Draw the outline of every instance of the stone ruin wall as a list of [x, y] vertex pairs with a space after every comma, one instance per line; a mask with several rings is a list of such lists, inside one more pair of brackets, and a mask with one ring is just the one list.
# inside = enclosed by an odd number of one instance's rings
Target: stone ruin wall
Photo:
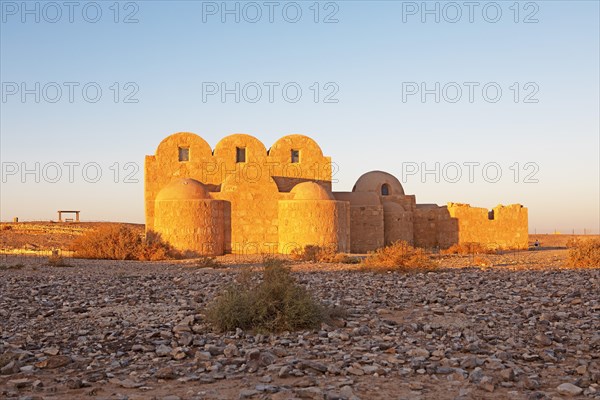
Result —
[[[315, 141], [303, 135], [289, 135], [278, 140], [268, 151], [259, 140], [249, 135], [237, 134], [225, 137], [212, 149], [204, 139], [192, 133], [178, 133], [165, 138], [159, 145], [155, 155], [145, 157], [145, 178], [146, 229], [153, 232], [156, 219], [161, 231], [170, 232], [196, 232], [194, 239], [180, 238], [181, 242], [198, 240], [200, 231], [209, 232], [204, 239], [217, 250], [209, 254], [228, 253], [289, 253], [294, 245], [317, 244], [323, 245], [334, 244], [341, 252], [366, 253], [399, 240], [404, 240], [416, 246], [428, 248], [447, 248], [456, 243], [477, 242], [496, 248], [528, 248], [527, 209], [520, 205], [500, 206], [493, 209], [493, 219], [486, 209], [451, 203], [446, 206], [418, 204], [414, 195], [406, 195], [399, 181], [391, 175], [380, 171], [372, 171], [360, 177], [352, 192], [331, 192], [331, 159], [325, 156]], [[183, 215], [189, 204], [174, 210], [165, 209], [156, 215], [156, 198], [161, 189], [181, 178], [192, 178], [205, 186], [211, 199], [221, 203], [212, 222], [223, 225], [210, 231], [205, 228], [195, 231], [184, 221], [202, 218], [195, 215]], [[331, 194], [331, 199], [315, 199], [305, 204], [295, 199], [291, 191], [301, 182], [314, 182]], [[178, 157], [179, 147], [189, 147], [189, 161], [181, 162]], [[236, 162], [236, 147], [246, 148], [246, 162]], [[300, 150], [300, 162], [291, 163], [291, 149]], [[206, 221], [190, 222], [202, 227]]]
[[[145, 199], [146, 231], [154, 231], [155, 200], [160, 190], [174, 180], [181, 178], [191, 178], [203, 183], [210, 191], [211, 198], [224, 201], [224, 251], [236, 253], [276, 253], [279, 245], [278, 201], [289, 196], [278, 187], [291, 188], [300, 182], [315, 181], [331, 191], [331, 159], [324, 156], [318, 145], [310, 138], [300, 135], [289, 135], [278, 140], [268, 151], [259, 140], [249, 135], [237, 134], [224, 137], [212, 150], [206, 141], [195, 134], [183, 132], [172, 135], [163, 140], [158, 147], [155, 155], [145, 157]], [[246, 163], [236, 163], [236, 147], [246, 148]], [[189, 147], [189, 161], [179, 162], [179, 147]], [[293, 148], [301, 151], [300, 162], [292, 164], [289, 157]]]
[[449, 203], [447, 207], [451, 218], [456, 218], [458, 222], [458, 243], [477, 242], [487, 244], [490, 248], [505, 249], [528, 249], [528, 212], [526, 208], [518, 204], [506, 206], [496, 206], [491, 212], [484, 208], [471, 207], [467, 204]]

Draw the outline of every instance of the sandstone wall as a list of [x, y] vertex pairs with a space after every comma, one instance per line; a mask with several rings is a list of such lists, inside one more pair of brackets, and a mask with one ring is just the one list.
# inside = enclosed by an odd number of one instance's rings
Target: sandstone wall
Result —
[[[342, 252], [366, 253], [401, 239], [420, 247], [448, 247], [456, 243], [479, 242], [502, 248], [526, 248], [528, 244], [527, 210], [519, 205], [495, 208], [491, 219], [486, 209], [451, 203], [446, 208], [435, 205], [417, 205], [415, 195], [407, 195], [396, 177], [381, 171], [371, 171], [359, 177], [352, 193], [340, 192], [331, 195], [332, 164], [314, 140], [302, 135], [289, 135], [277, 140], [269, 150], [255, 136], [236, 134], [225, 137], [212, 149], [204, 139], [192, 133], [182, 132], [167, 137], [158, 146], [155, 154], [145, 158], [145, 193], [146, 231], [156, 230], [180, 244], [198, 250], [199, 243], [208, 243], [216, 249], [209, 253], [228, 252], [248, 254], [255, 253], [273, 253], [290, 243], [330, 245], [334, 243]], [[190, 202], [163, 207], [156, 199], [161, 189], [188, 177], [201, 183], [207, 197], [221, 201], [214, 203], [198, 202], [200, 210], [194, 211]], [[302, 203], [290, 192], [303, 185], [308, 192], [320, 193], [328, 199], [306, 199], [314, 208]], [[189, 152], [189, 159], [180, 161], [179, 155], [182, 148]], [[237, 158], [237, 148], [244, 149], [245, 159], [241, 163]], [[305, 182], [314, 182], [313, 186], [307, 187]], [[200, 204], [211, 204], [210, 209]]]
[[350, 208], [350, 251], [353, 253], [367, 253], [383, 246], [384, 244], [384, 219], [383, 208], [377, 194], [373, 193], [345, 192], [333, 192], [336, 200], [349, 202]]
[[383, 203], [384, 215], [384, 244], [387, 246], [392, 244], [397, 241], [405, 241], [412, 245], [414, 244], [413, 217], [413, 211], [406, 211], [400, 204], [389, 201]]
[[[157, 148], [155, 155], [145, 157], [145, 209], [147, 230], [152, 230], [154, 221], [154, 201], [159, 191], [171, 181], [180, 178], [190, 178], [200, 181], [215, 192], [219, 192], [224, 182], [228, 181], [230, 185], [240, 184], [244, 181], [252, 184], [253, 188], [260, 190], [259, 184], [266, 182], [269, 187], [272, 183], [268, 178], [276, 178], [282, 186], [282, 192], [288, 191], [300, 181], [316, 180], [326, 188], [331, 189], [332, 166], [330, 157], [324, 156], [318, 144], [311, 138], [301, 135], [290, 135], [282, 137], [267, 151], [263, 143], [251, 135], [237, 134], [226, 136], [215, 146], [214, 152], [206, 141], [194, 133], [180, 132], [169, 136], [162, 141]], [[246, 148], [246, 162], [240, 163], [236, 162], [236, 147]], [[179, 147], [189, 148], [189, 161], [179, 161]], [[299, 162], [291, 163], [291, 150], [299, 150]], [[234, 226], [231, 233], [235, 232]]]
[[[181, 132], [167, 137], [159, 145], [154, 156], [145, 156], [145, 199], [146, 231], [155, 230], [155, 200], [160, 190], [174, 180], [182, 178], [191, 178], [203, 183], [211, 192], [211, 197], [228, 202], [223, 206], [224, 248], [226, 252], [241, 253], [276, 253], [279, 243], [278, 230], [278, 201], [286, 197], [286, 193], [299, 182], [316, 181], [327, 189], [331, 190], [331, 158], [325, 157], [315, 141], [303, 135], [288, 135], [278, 140], [268, 151], [259, 140], [250, 135], [236, 134], [225, 137], [215, 147], [214, 152], [205, 140], [193, 133]], [[181, 147], [189, 149], [189, 161], [179, 161], [179, 151]], [[245, 149], [245, 162], [237, 162], [236, 151], [237, 147]], [[292, 162], [292, 149], [299, 152], [298, 162]]]
[[279, 241], [278, 228], [278, 202], [281, 197], [272, 178], [264, 176], [258, 181], [239, 180], [234, 177], [230, 177], [223, 184], [220, 192], [210, 193], [216, 199], [225, 200], [228, 205], [225, 218], [225, 252], [239, 254], [276, 253]]
[[436, 205], [417, 205], [414, 211], [413, 218], [414, 228], [414, 245], [420, 247], [429, 248], [440, 247], [440, 241], [438, 237], [438, 232], [440, 225], [440, 221], [444, 220], [449, 218], [448, 210], [444, 207], [440, 207]]
[[458, 225], [458, 243], [475, 242], [485, 244], [492, 248], [509, 249], [524, 249], [528, 248], [528, 213], [526, 208], [518, 204], [506, 206], [499, 205], [493, 209], [491, 213], [486, 209], [482, 208], [471, 207], [467, 204], [448, 203], [448, 208], [450, 216], [457, 219]]
[[190, 251], [203, 255], [222, 255], [224, 248], [224, 202], [216, 200], [168, 200], [168, 201], [156, 201], [154, 231], [175, 248], [182, 251]]
[[315, 245], [335, 248], [340, 252], [350, 252], [350, 208], [348, 202], [329, 200], [280, 200], [279, 205], [279, 253], [288, 254], [297, 248], [302, 248], [307, 245]]

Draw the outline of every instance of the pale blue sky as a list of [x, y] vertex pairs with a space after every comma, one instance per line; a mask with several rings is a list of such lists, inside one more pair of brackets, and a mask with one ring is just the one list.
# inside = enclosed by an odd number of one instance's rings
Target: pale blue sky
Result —
[[[427, 7], [440, 9], [440, 23], [430, 14], [421, 22], [421, 2], [320, 1], [319, 23], [314, 23], [314, 2], [276, 2], [272, 24], [264, 2], [239, 2], [240, 23], [230, 14], [221, 22], [221, 2], [181, 1], [118, 2], [119, 14], [115, 23], [115, 2], [79, 2], [73, 11], [73, 23], [69, 22], [69, 10], [59, 2], [61, 19], [47, 2], [26, 2], [29, 9], [39, 8], [39, 23], [22, 9], [22, 2], [1, 1], [0, 43], [2, 92], [0, 153], [4, 173], [1, 191], [0, 219], [56, 219], [56, 209], [81, 209], [82, 219], [143, 222], [143, 161], [166, 135], [180, 131], [196, 132], [213, 146], [225, 135], [242, 132], [254, 135], [269, 147], [277, 138], [293, 132], [313, 136], [339, 166], [334, 191], [350, 190], [361, 173], [378, 168], [399, 176], [413, 166], [462, 165], [463, 178], [455, 183], [416, 173], [402, 181], [406, 192], [417, 196], [417, 203], [462, 202], [489, 208], [501, 203], [521, 203], [529, 208], [530, 232], [600, 230], [599, 7], [598, 1], [549, 1], [527, 2], [478, 2], [470, 23], [467, 8], [457, 1], [463, 16], [456, 24], [448, 21], [456, 14], [448, 2], [428, 2]], [[256, 103], [211, 95], [203, 103], [203, 82], [226, 82], [229, 87], [254, 81], [264, 86], [263, 98]], [[456, 81], [464, 92], [459, 101], [451, 104], [452, 88], [436, 104], [433, 93], [422, 102], [419, 94], [402, 99], [406, 82], [424, 83], [429, 89]], [[96, 184], [84, 181], [80, 169], [86, 163], [99, 163], [103, 176]], [[297, 83], [304, 93], [296, 104], [284, 100], [280, 88], [289, 81]], [[501, 168], [502, 176], [496, 184], [485, 181], [480, 166], [493, 163]], [[102, 95], [96, 104], [85, 100], [81, 88], [90, 81], [102, 89]], [[501, 88], [502, 95], [496, 104], [485, 100], [481, 89], [487, 82]], [[21, 178], [22, 166], [34, 169], [36, 161], [47, 167], [38, 184], [33, 173]], [[328, 81], [338, 86], [337, 103], [323, 103]], [[538, 166], [537, 183], [525, 183], [525, 163]], [[265, 82], [280, 82], [272, 104], [268, 101]], [[21, 84], [35, 92], [36, 81], [40, 83], [38, 104], [33, 93], [21, 98]], [[466, 175], [468, 162], [479, 162], [472, 184]], [[64, 162], [79, 162], [72, 184]], [[63, 178], [53, 184], [54, 171], [52, 161], [62, 166]], [[478, 82], [471, 104], [465, 82]], [[246, 21], [254, 15], [256, 3], [264, 14], [257, 23]], [[136, 103], [124, 103], [124, 96], [137, 88]], [[320, 83], [319, 103], [313, 102], [313, 82]], [[139, 183], [123, 182], [125, 172], [133, 172]], [[118, 161], [121, 173], [116, 184], [111, 166]], [[296, 3], [303, 13], [297, 24], [286, 21], [295, 17]], [[76, 82], [72, 104], [65, 82]], [[51, 104], [56, 94], [53, 82], [62, 88], [62, 98]], [[519, 183], [514, 182], [514, 162], [520, 163]], [[495, 18], [496, 5], [503, 11], [497, 23], [485, 21]], [[338, 23], [323, 23], [323, 19], [332, 12]], [[536, 103], [524, 103], [526, 95], [535, 92]], [[120, 88], [118, 102], [114, 103], [115, 81]], [[96, 23], [85, 21], [95, 19], [97, 7], [103, 12]], [[518, 103], [514, 103], [515, 81], [519, 88]], [[122, 23], [130, 13], [137, 23]], [[124, 171], [125, 162], [141, 168]], [[16, 164], [20, 170], [14, 175], [7, 175]], [[523, 23], [528, 16], [538, 23]]]

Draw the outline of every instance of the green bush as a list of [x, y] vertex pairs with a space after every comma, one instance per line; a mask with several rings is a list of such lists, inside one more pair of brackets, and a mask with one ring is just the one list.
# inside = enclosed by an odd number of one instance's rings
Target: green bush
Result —
[[208, 308], [206, 315], [209, 322], [219, 331], [230, 331], [240, 328], [244, 330], [250, 330], [270, 332], [291, 331], [316, 328], [327, 318], [327, 310], [319, 303], [311, 295], [305, 288], [297, 284], [289, 269], [285, 266], [276, 264], [264, 267], [261, 280], [257, 279], [256, 273], [243, 272], [237, 282], [229, 286]]

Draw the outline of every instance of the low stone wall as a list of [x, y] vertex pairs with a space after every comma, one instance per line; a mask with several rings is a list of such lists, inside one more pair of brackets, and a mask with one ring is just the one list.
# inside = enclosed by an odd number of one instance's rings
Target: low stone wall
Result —
[[458, 222], [458, 243], [477, 242], [488, 245], [488, 247], [504, 249], [528, 249], [528, 209], [518, 204], [506, 206], [500, 205], [494, 208], [491, 212], [484, 208], [471, 207], [466, 204], [448, 203], [448, 210], [451, 218], [456, 218]]

